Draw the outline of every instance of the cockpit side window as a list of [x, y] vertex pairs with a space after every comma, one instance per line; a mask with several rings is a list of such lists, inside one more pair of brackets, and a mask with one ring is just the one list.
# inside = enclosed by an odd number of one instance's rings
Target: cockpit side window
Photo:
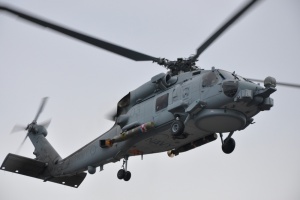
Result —
[[161, 110], [167, 107], [168, 105], [168, 101], [169, 93], [167, 93], [161, 96], [156, 99], [156, 112]]
[[209, 72], [205, 74], [204, 74], [202, 78], [203, 78], [202, 83], [202, 87], [210, 87], [214, 85], [218, 82], [218, 79], [215, 73], [216, 72], [211, 71]]

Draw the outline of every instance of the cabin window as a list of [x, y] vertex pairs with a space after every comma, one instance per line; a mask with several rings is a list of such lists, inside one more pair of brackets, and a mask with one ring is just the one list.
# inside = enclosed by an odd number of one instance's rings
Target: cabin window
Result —
[[167, 107], [168, 105], [168, 101], [169, 93], [167, 93], [161, 96], [156, 99], [156, 112], [161, 110]]

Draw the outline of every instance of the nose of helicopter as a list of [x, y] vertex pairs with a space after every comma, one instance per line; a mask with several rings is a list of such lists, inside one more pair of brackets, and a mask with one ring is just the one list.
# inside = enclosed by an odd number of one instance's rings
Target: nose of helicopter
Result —
[[226, 96], [229, 97], [233, 97], [236, 102], [238, 99], [245, 98], [245, 92], [248, 96], [247, 97], [248, 100], [252, 100], [254, 96], [261, 96], [265, 98], [269, 97], [272, 93], [276, 91], [276, 79], [273, 77], [269, 76], [264, 79], [264, 87], [263, 87], [259, 84], [254, 83], [251, 81], [247, 79], [241, 78], [233, 80], [229, 80], [223, 81], [222, 86], [223, 91]]
[[[264, 87], [260, 85], [246, 79], [243, 80], [233, 81], [224, 82], [222, 86], [223, 88], [224, 94], [227, 96], [234, 97], [234, 101], [237, 102], [243, 102], [247, 103], [248, 106], [254, 104], [258, 106], [259, 108], [263, 107], [262, 111], [263, 110], [269, 110], [273, 105], [273, 99], [270, 98], [270, 95], [276, 91], [276, 79], [272, 77], [269, 76], [264, 79]], [[268, 104], [268, 109], [265, 109], [265, 104]]]
[[[195, 118], [195, 124], [199, 129], [210, 132], [229, 132], [238, 130], [242, 130], [252, 123], [253, 119], [252, 117], [259, 113], [261, 111], [270, 110], [273, 105], [273, 99], [269, 97], [272, 93], [276, 91], [276, 82], [275, 78], [271, 77], [265, 78], [264, 83], [264, 87], [244, 78], [240, 77], [234, 79], [228, 79], [223, 81], [222, 86], [223, 92], [228, 98], [224, 98], [222, 104], [217, 108], [214, 106], [209, 106], [198, 114]], [[220, 102], [220, 98], [216, 99]]]

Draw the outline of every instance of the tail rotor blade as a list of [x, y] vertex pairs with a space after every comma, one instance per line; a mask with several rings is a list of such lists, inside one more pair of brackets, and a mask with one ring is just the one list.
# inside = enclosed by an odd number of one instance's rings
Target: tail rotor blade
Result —
[[51, 122], [51, 119], [49, 119], [45, 121], [41, 123], [39, 123], [39, 124], [47, 129]]
[[21, 131], [25, 131], [26, 130], [26, 126], [20, 125], [15, 125], [11, 131], [10, 133], [13, 134], [11, 133], [15, 133]]
[[[36, 124], [40, 114], [42, 113], [45, 106], [47, 102], [48, 98], [49, 97], [44, 97], [42, 100], [36, 115], [32, 123], [31, 123], [27, 126], [19, 125], [15, 125], [12, 130], [11, 133], [14, 133], [20, 131], [24, 131], [28, 130], [25, 137], [19, 146], [16, 152], [16, 153], [20, 153], [19, 152], [24, 144], [27, 138], [30, 131], [33, 131], [30, 129], [34, 128], [34, 127]], [[47, 129], [51, 121], [51, 119], [45, 121], [41, 123], [40, 122], [40, 126], [42, 126]]]
[[26, 135], [22, 142], [19, 146], [16, 152], [17, 155], [20, 151], [26, 140], [28, 136], [28, 134], [26, 134]]
[[33, 121], [36, 122], [37, 122], [37, 120], [39, 116], [43, 110], [45, 106], [46, 102], [47, 104], [48, 97], [44, 97], [42, 100], [41, 104], [35, 117]]

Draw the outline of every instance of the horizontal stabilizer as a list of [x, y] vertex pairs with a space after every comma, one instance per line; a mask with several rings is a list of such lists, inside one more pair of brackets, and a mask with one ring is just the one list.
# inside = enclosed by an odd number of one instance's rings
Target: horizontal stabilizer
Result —
[[1, 169], [7, 171], [24, 175], [36, 178], [41, 178], [41, 175], [45, 169], [46, 165], [45, 163], [32, 159], [13, 154], [8, 154], [2, 164]]
[[71, 176], [55, 177], [51, 178], [48, 180], [46, 180], [52, 182], [56, 183], [61, 184], [68, 186], [77, 188], [82, 182], [85, 178], [87, 174], [87, 173], [82, 172], [82, 173], [75, 175]]
[[1, 166], [1, 170], [7, 171], [32, 177], [42, 179], [42, 180], [56, 183], [61, 184], [68, 186], [77, 188], [82, 182], [85, 179], [86, 175], [84, 172], [76, 175], [71, 176], [55, 177], [50, 177], [46, 178], [44, 172], [47, 167], [47, 164], [30, 158], [28, 158], [13, 154], [8, 154], [5, 159]]

